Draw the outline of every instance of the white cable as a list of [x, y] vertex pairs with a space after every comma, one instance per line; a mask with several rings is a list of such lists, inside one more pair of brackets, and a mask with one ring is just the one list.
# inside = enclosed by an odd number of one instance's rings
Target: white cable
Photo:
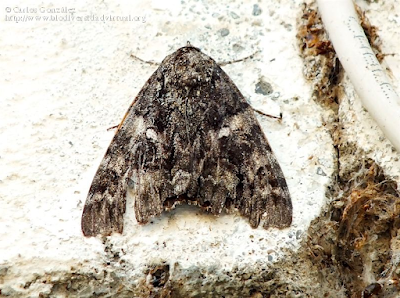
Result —
[[363, 105], [375, 120], [386, 136], [400, 153], [400, 99], [392, 87], [384, 71], [375, 56], [361, 27], [352, 0], [317, 0], [320, 13], [326, 30], [340, 61], [354, 86], [356, 91], [361, 99]]

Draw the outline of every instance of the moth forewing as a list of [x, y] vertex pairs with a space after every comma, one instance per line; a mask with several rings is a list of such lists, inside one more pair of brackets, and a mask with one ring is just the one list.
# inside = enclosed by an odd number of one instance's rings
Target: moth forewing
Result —
[[225, 208], [238, 210], [241, 215], [248, 218], [252, 227], [256, 228], [262, 221], [265, 228], [273, 227], [282, 228], [290, 226], [292, 219], [292, 204], [288, 188], [283, 173], [251, 108], [235, 85], [214, 60], [193, 46], [186, 46], [167, 56], [146, 83], [130, 107], [119, 127], [93, 180], [84, 209], [82, 217], [82, 229], [85, 236], [108, 235], [114, 232], [122, 233], [128, 180], [132, 189], [136, 218], [139, 223], [143, 223], [180, 203], [190, 202], [198, 205], [208, 212], [217, 215]]

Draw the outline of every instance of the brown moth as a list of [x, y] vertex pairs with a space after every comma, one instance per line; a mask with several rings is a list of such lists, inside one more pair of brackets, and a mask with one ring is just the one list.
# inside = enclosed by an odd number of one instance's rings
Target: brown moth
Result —
[[229, 211], [235, 209], [243, 216], [248, 218], [251, 226], [256, 228], [262, 220], [264, 228], [272, 227], [283, 228], [290, 226], [292, 219], [292, 204], [288, 188], [282, 171], [261, 129], [252, 109], [238, 89], [216, 62], [196, 48], [188, 45], [167, 56], [146, 83], [127, 111], [94, 177], [83, 211], [81, 224], [84, 236], [109, 235], [114, 232], [123, 233], [123, 216], [126, 210], [126, 196], [128, 187], [133, 196], [136, 219], [140, 223], [145, 223], [165, 210], [169, 210], [182, 203], [196, 204], [211, 214], [218, 215], [224, 210]]

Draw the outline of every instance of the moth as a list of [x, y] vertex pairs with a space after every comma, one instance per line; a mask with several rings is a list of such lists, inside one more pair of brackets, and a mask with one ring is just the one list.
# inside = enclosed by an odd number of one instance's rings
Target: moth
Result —
[[185, 203], [198, 205], [207, 212], [216, 215], [235, 210], [248, 219], [251, 226], [257, 228], [262, 221], [264, 227], [284, 228], [290, 226], [292, 219], [292, 204], [288, 188], [282, 171], [256, 118], [252, 109], [233, 82], [214, 60], [190, 44], [167, 56], [145, 84], [127, 111], [93, 179], [83, 211], [81, 223], [84, 236], [109, 235], [114, 232], [123, 233], [123, 216], [126, 210], [126, 196], [129, 189], [134, 201], [134, 211], [138, 223], [144, 223], [179, 204]]

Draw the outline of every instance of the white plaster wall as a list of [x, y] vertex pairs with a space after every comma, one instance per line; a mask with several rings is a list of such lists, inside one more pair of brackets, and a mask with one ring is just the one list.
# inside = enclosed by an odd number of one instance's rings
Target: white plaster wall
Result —
[[[283, 169], [292, 195], [294, 217], [292, 227], [282, 230], [252, 229], [244, 219], [234, 214], [215, 217], [204, 214], [194, 207], [183, 206], [141, 227], [134, 220], [132, 203], [128, 201], [124, 234], [111, 236], [108, 242], [125, 252], [123, 259], [132, 266], [128, 276], [139, 276], [147, 264], [161, 261], [178, 262], [182, 268], [200, 267], [227, 270], [250, 267], [260, 263], [263, 268], [285, 256], [282, 252], [294, 253], [311, 220], [318, 216], [326, 203], [325, 192], [334, 168], [334, 153], [331, 137], [321, 122], [325, 111], [311, 100], [311, 86], [302, 76], [303, 66], [296, 43], [296, 19], [301, 10], [301, 1], [258, 2], [202, 1], [189, 2], [175, 1], [167, 5], [162, 1], [4, 1], [0, 3], [0, 278], [2, 295], [36, 297], [51, 290], [51, 284], [38, 283], [25, 288], [26, 283], [47, 272], [67, 271], [73, 266], [90, 273], [107, 259], [101, 239], [83, 237], [80, 228], [81, 213], [92, 178], [114, 133], [106, 129], [119, 123], [128, 107], [156, 66], [142, 63], [129, 55], [157, 62], [189, 41], [219, 62], [239, 59], [260, 51], [253, 59], [227, 65], [224, 69], [249, 101], [270, 114], [284, 113], [282, 122], [264, 117], [258, 118]], [[363, 111], [350, 91], [349, 102], [354, 120], [348, 126], [361, 146], [369, 146], [371, 154], [379, 157], [382, 162], [393, 160], [397, 153], [391, 151], [376, 126]], [[387, 1], [386, 4], [371, 4], [371, 21], [380, 27], [386, 53], [399, 53], [399, 12], [387, 11], [395, 1]], [[273, 86], [274, 94], [267, 96], [255, 94], [255, 85], [262, 76]], [[65, 18], [66, 14], [40, 12], [64, 7], [73, 11], [74, 20], [43, 20], [44, 16]], [[386, 58], [395, 80], [400, 76], [399, 55]], [[93, 20], [104, 15], [138, 17], [137, 21]], [[258, 4], [262, 11], [258, 16], [253, 15], [253, 4]], [[390, 174], [399, 175], [399, 168], [392, 166]]]

